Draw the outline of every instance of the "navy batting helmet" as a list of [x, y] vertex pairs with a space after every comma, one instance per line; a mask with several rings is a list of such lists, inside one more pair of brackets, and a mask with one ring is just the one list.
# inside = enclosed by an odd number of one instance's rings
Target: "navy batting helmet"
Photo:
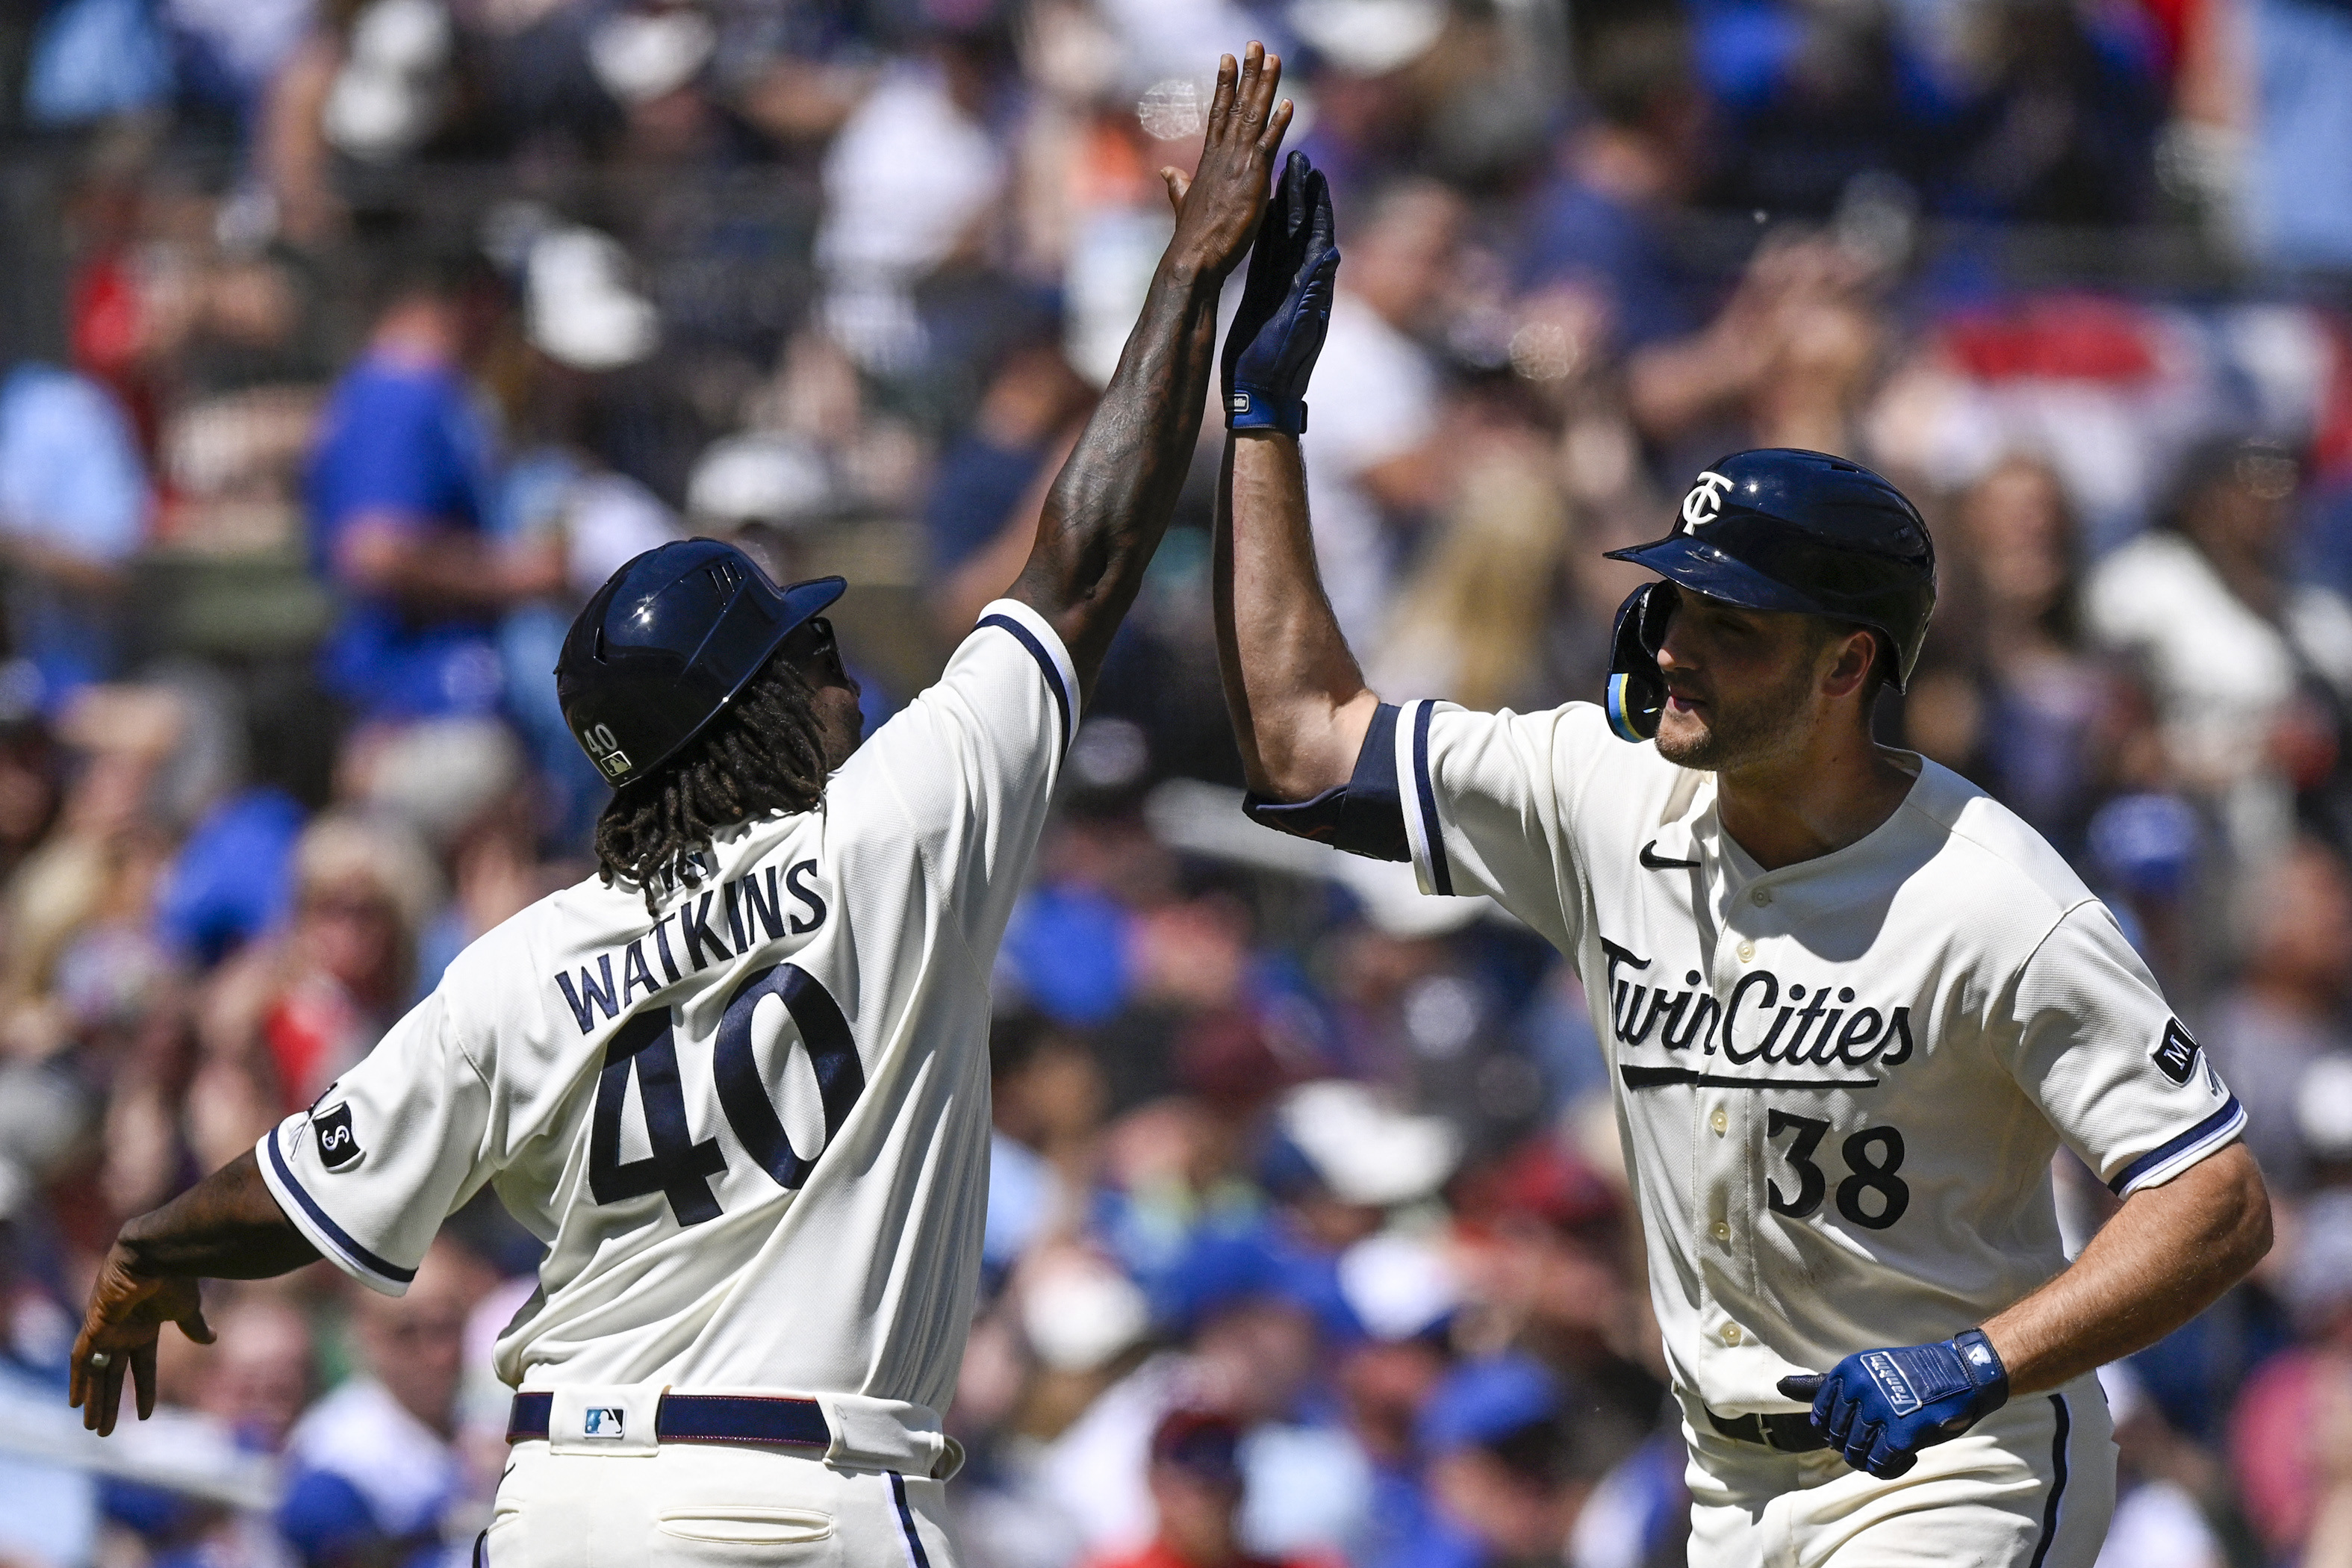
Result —
[[[1933, 543], [1916, 507], [1883, 477], [1850, 460], [1802, 449], [1764, 448], [1732, 454], [1702, 471], [1682, 502], [1678, 526], [1663, 540], [1607, 554], [1641, 564], [1700, 595], [1744, 607], [1817, 615], [1869, 627], [1885, 639], [1892, 685], [1902, 690], [1916, 661], [1937, 595]], [[1654, 736], [1666, 693], [1655, 661], [1674, 603], [1664, 584], [1651, 584], [1630, 595], [1617, 616], [1607, 707], [1612, 729], [1627, 741]]]
[[572, 732], [610, 784], [617, 787], [638, 780], [677, 753], [722, 711], [793, 631], [839, 598], [846, 585], [837, 575], [778, 588], [744, 552], [718, 541], [698, 539], [659, 546], [627, 562], [593, 595], [571, 626], [555, 668], [559, 702]]

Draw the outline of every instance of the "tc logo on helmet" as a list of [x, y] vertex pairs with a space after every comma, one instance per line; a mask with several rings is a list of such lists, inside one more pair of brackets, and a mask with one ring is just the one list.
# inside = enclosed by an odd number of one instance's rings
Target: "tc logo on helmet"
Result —
[[1723, 493], [1733, 488], [1734, 481], [1721, 474], [1709, 470], [1701, 472], [1682, 503], [1681, 515], [1686, 527], [1694, 531], [1705, 524], [1713, 521], [1721, 512]]

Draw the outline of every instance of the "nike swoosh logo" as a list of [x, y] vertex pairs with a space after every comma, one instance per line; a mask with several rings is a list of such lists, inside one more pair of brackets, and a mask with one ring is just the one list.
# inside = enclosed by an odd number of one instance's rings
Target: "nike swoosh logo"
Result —
[[1696, 859], [1661, 858], [1654, 854], [1657, 840], [1654, 838], [1641, 847], [1638, 858], [1642, 868], [1654, 870], [1697, 868], [1701, 863]]

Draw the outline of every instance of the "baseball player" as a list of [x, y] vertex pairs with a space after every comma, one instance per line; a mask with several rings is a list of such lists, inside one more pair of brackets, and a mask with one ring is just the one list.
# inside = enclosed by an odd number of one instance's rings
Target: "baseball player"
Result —
[[709, 540], [664, 546], [625, 565], [574, 622], [556, 672], [567, 721], [617, 792], [595, 835], [603, 874], [543, 900], [473, 944], [429, 996], [316, 1104], [168, 1205], [128, 1223], [103, 1264], [74, 1354], [71, 1397], [100, 1433], [112, 1429], [127, 1372], [148, 1415], [162, 1323], [207, 1342], [196, 1278], [271, 1276], [322, 1256], [374, 1290], [403, 1291], [443, 1219], [487, 1183], [548, 1247], [537, 1292], [498, 1342], [496, 1370], [518, 1393], [508, 1430], [513, 1456], [476, 1559], [514, 1568], [685, 1563], [947, 1565], [941, 1488], [961, 1454], [941, 1430], [974, 1304], [988, 1170], [987, 976], [1087, 692], [1172, 510], [1205, 404], [1221, 283], [1254, 237], [1291, 105], [1275, 103], [1281, 63], [1255, 46], [1222, 62], [1196, 174], [1165, 173], [1178, 221], [1116, 375], [1043, 510], [1035, 549], [1010, 595], [989, 605], [940, 680], [861, 746], [857, 700], [822, 612], [845, 590], [839, 577], [774, 588], [746, 555]]
[[[1811, 452], [1760, 449], [1727, 457], [1696, 478], [1665, 539], [1613, 554], [1658, 573], [1621, 610], [1607, 701], [1527, 715], [1381, 700], [1366, 688], [1319, 590], [1301, 480], [1305, 391], [1335, 260], [1321, 193], [1309, 191], [1313, 219], [1283, 235], [1270, 211], [1249, 275], [1269, 286], [1228, 339], [1233, 414], [1216, 577], [1224, 679], [1260, 821], [1363, 854], [1412, 862], [1425, 893], [1490, 896], [1553, 942], [1580, 973], [1604, 1048], [1647, 1246], [1652, 1293], [1690, 1451], [1694, 1565], [1953, 1563], [2050, 1568], [2094, 1562], [2114, 1502], [2114, 1451], [2095, 1369], [2170, 1332], [2243, 1274], [2269, 1245], [2267, 1197], [2239, 1136], [2245, 1117], [2101, 903], [2024, 823], [1952, 772], [1872, 740], [1873, 698], [1910, 676], [1935, 598], [1933, 548], [1917, 512], [1892, 485], [1855, 463]], [[2122, 1207], [2071, 1266], [2062, 1250], [2049, 1167], [2062, 1142], [2115, 1189]]]

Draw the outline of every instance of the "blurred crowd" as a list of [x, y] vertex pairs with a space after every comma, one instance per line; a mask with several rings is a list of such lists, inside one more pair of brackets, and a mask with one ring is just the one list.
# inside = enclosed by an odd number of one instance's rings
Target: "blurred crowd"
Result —
[[[625, 558], [687, 533], [735, 539], [782, 577], [847, 574], [837, 625], [876, 723], [920, 687], [1024, 556], [1042, 492], [1109, 372], [1171, 224], [1156, 169], [1191, 162], [1215, 55], [1260, 36], [1285, 56], [1298, 144], [1332, 174], [1345, 258], [1305, 446], [1326, 586], [1382, 694], [1528, 709], [1598, 695], [1613, 606], [1638, 580], [1599, 554], [1664, 532], [1694, 471], [1753, 444], [1826, 448], [1879, 467], [1920, 502], [1938, 542], [1943, 599], [1919, 672], [1881, 726], [2020, 811], [2106, 897], [2241, 1098], [2279, 1207], [2281, 1243], [2262, 1271], [2179, 1334], [2109, 1372], [2126, 1482], [2107, 1560], [2132, 1568], [2352, 1566], [2352, 9], [2336, 0], [45, 0], [0, 15], [0, 1563], [14, 1568], [406, 1568], [466, 1562], [504, 1458], [487, 1344], [530, 1292], [538, 1247], [485, 1194], [454, 1217], [405, 1298], [378, 1299], [323, 1268], [212, 1292], [215, 1349], [166, 1338], [159, 1417], [98, 1449], [62, 1409], [63, 1358], [91, 1268], [116, 1226], [244, 1150], [362, 1056], [472, 936], [592, 868], [583, 847], [604, 791], [562, 726], [549, 670], [572, 610]], [[1190, 490], [1073, 749], [1066, 794], [999, 965], [986, 1280], [950, 1426], [972, 1457], [950, 1493], [971, 1568], [1651, 1568], [1680, 1562], [1687, 1500], [1590, 1001], [1550, 949], [1483, 902], [1421, 900], [1403, 868], [1349, 861], [1246, 825], [1216, 679], [1206, 590], [1215, 418]], [[2107, 1213], [2101, 1185], [2065, 1154], [2054, 1174], [2077, 1241]]]

